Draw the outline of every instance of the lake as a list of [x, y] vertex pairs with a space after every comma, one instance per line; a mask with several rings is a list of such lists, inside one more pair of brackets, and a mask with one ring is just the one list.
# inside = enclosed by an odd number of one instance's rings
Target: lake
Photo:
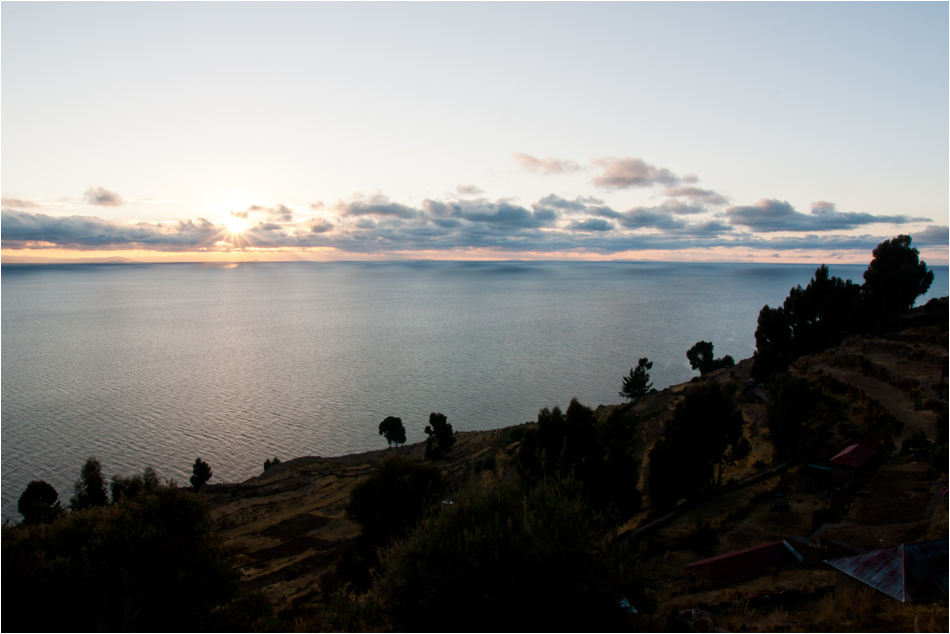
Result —
[[[84, 459], [95, 454], [102, 462], [105, 475], [129, 475], [151, 464], [163, 475], [186, 485], [196, 456], [213, 466], [213, 482], [236, 481], [261, 473], [264, 459], [339, 455], [386, 447], [376, 428], [385, 416], [402, 417], [410, 443], [423, 440], [429, 412], [443, 412], [456, 431], [488, 429], [534, 420], [540, 407], [568, 404], [572, 396], [591, 406], [620, 402], [621, 379], [644, 355], [654, 362], [651, 377], [657, 389], [694, 377], [684, 354], [699, 339], [714, 342], [716, 356], [751, 357], [758, 312], [764, 304], [780, 305], [791, 287], [809, 282], [816, 265], [671, 263], [427, 262], [380, 263], [2, 265], [2, 517], [19, 520], [15, 501], [32, 478], [51, 482], [66, 504]], [[937, 280], [924, 300], [949, 294], [947, 266], [933, 268]], [[859, 281], [866, 266], [831, 266], [832, 274]]]

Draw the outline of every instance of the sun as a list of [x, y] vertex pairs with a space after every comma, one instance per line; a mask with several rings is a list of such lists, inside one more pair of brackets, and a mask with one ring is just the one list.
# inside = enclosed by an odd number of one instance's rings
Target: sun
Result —
[[229, 234], [239, 234], [245, 231], [249, 228], [249, 224], [247, 220], [243, 218], [239, 218], [231, 216], [224, 221], [224, 223]]

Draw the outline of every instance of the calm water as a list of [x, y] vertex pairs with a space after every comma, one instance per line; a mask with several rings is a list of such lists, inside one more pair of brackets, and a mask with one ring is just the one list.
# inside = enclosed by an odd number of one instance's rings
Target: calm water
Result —
[[[793, 285], [808, 283], [815, 265], [615, 263], [429, 263], [245, 264], [231, 267], [184, 264], [134, 265], [2, 266], [2, 513], [17, 520], [16, 500], [30, 479], [45, 479], [56, 487], [65, 503], [85, 457], [98, 455], [107, 474], [130, 474], [152, 464], [162, 475], [186, 483], [196, 455], [211, 463], [215, 482], [241, 480], [260, 472], [265, 458], [344, 454], [385, 447], [376, 426], [386, 415], [402, 416], [410, 443], [422, 440], [429, 412], [442, 411], [456, 430], [486, 429], [534, 420], [540, 407], [567, 404], [574, 395], [587, 404], [618, 403], [621, 378], [644, 355], [655, 361], [651, 375], [657, 388], [688, 380], [692, 375], [684, 352], [699, 339], [713, 340], [717, 355], [751, 356], [757, 315], [763, 304], [779, 305]], [[933, 267], [937, 278], [929, 297], [948, 295], [947, 267]], [[836, 266], [831, 273], [860, 281], [865, 266]]]

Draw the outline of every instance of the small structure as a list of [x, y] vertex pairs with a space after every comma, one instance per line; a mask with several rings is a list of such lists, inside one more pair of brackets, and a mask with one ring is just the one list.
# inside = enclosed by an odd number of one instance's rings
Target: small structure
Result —
[[895, 600], [906, 603], [948, 602], [948, 539], [934, 541], [908, 544], [847, 557], [825, 561], [837, 571], [838, 585], [849, 585], [856, 584], [860, 587], [869, 587]]
[[832, 458], [829, 462], [832, 470], [832, 481], [836, 482], [843, 481], [851, 481], [861, 472], [862, 468], [877, 452], [879, 444], [857, 440], [846, 441], [846, 447]]
[[684, 586], [689, 589], [699, 586], [717, 586], [728, 585], [763, 576], [779, 569], [802, 562], [803, 558], [787, 541], [759, 545], [691, 563], [683, 566], [684, 575], [683, 580]]

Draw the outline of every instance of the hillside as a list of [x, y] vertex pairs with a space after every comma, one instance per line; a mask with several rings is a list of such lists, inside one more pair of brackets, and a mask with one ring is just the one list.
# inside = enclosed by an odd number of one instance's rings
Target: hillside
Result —
[[[642, 616], [643, 629], [720, 628], [832, 630], [860, 630], [873, 613], [879, 630], [907, 630], [925, 622], [947, 630], [947, 607], [926, 607], [843, 605], [833, 592], [834, 572], [823, 565], [798, 565], [722, 589], [687, 590], [683, 584], [683, 566], [700, 559], [791, 537], [832, 540], [869, 550], [947, 536], [946, 466], [947, 324], [915, 325], [912, 318], [901, 331], [885, 336], [850, 338], [838, 346], [798, 359], [790, 371], [822, 394], [821, 414], [809, 423], [800, 453], [785, 464], [774, 464], [764, 391], [747, 386], [738, 395], [752, 453], [724, 471], [723, 488], [662, 518], [651, 509], [647, 489], [649, 451], [690, 384], [676, 385], [642, 398], [636, 405], [600, 406], [595, 413], [601, 421], [618, 414], [637, 424], [634, 451], [643, 461], [644, 510], [624, 523], [617, 532], [644, 573], [657, 606], [656, 616]], [[345, 508], [351, 489], [391, 454], [422, 461], [425, 445], [419, 444], [335, 458], [306, 457], [288, 460], [241, 484], [217, 484], [206, 489], [225, 541], [238, 552], [243, 584], [260, 589], [273, 601], [283, 619], [318, 626], [322, 608], [319, 578], [334, 569], [342, 550], [358, 536], [361, 527], [346, 518]], [[477, 480], [517, 478], [512, 459], [519, 445], [520, 425], [492, 431], [456, 433], [458, 440], [449, 458], [438, 462], [450, 485]], [[804, 475], [803, 466], [816, 461], [821, 448], [835, 448], [853, 437], [880, 443], [881, 448], [872, 467], [852, 482], [835, 487], [817, 486]], [[901, 444], [919, 431], [944, 448], [941, 470], [920, 454], [900, 455]], [[701, 380], [746, 384], [752, 360], [743, 360], [733, 368], [712, 373]], [[935, 370], [943, 367], [943, 383], [935, 382]], [[773, 502], [788, 502], [776, 511]]]

